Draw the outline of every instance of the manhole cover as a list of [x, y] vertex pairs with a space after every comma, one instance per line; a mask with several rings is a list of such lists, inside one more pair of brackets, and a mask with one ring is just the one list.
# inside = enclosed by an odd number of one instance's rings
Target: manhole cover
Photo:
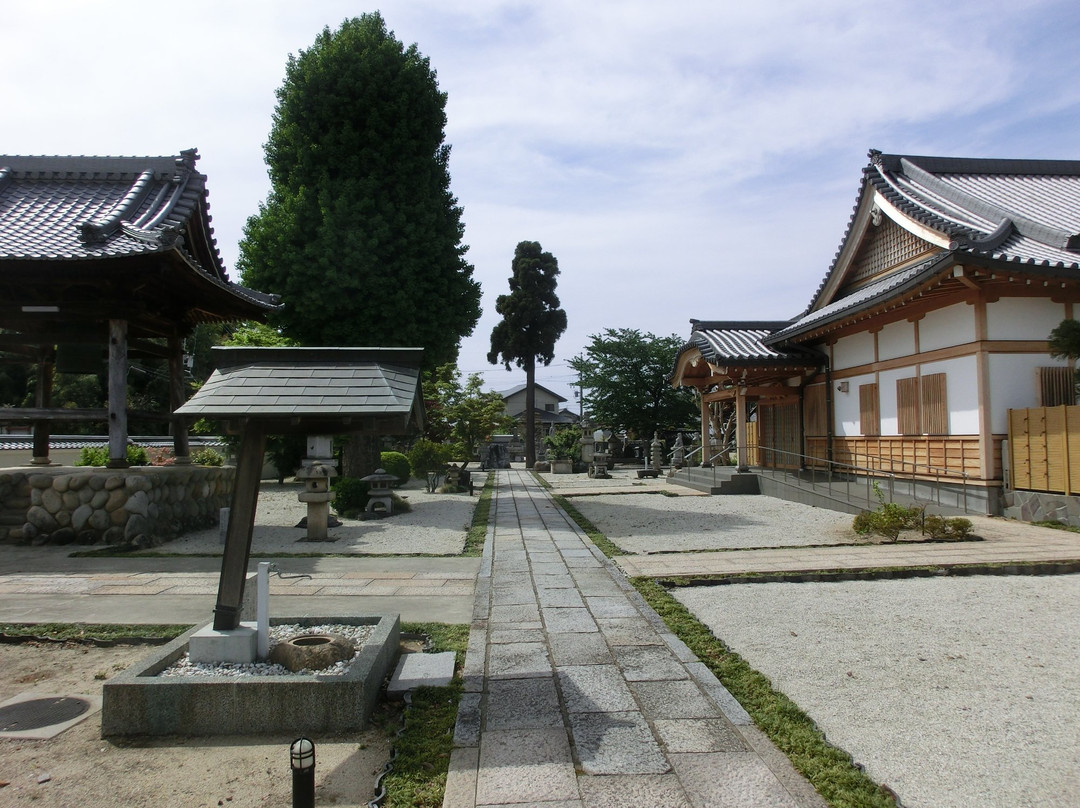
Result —
[[69, 721], [85, 713], [90, 707], [90, 703], [82, 699], [70, 697], [51, 697], [28, 700], [0, 708], [0, 732], [16, 732], [37, 729]]

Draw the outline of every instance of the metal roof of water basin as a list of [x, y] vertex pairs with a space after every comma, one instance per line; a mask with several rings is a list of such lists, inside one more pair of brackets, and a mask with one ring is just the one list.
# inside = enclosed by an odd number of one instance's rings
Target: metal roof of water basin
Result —
[[374, 431], [383, 434], [400, 434], [423, 425], [423, 409], [419, 370], [422, 348], [214, 348], [216, 369], [200, 390], [189, 401], [176, 410], [176, 414], [232, 420], [259, 420], [269, 432], [292, 432], [310, 434], [336, 434], [345, 432]]

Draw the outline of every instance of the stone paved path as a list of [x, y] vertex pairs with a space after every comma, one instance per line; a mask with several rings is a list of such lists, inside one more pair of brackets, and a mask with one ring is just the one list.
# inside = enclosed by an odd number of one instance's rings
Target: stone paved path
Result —
[[754, 726], [740, 706], [632, 589], [622, 574], [602, 556], [529, 473], [499, 471], [492, 518], [477, 584], [473, 620], [465, 666], [465, 693], [459, 713], [444, 808], [515, 805], [554, 808], [621, 806], [671, 807], [738, 806], [800, 808], [825, 804]]

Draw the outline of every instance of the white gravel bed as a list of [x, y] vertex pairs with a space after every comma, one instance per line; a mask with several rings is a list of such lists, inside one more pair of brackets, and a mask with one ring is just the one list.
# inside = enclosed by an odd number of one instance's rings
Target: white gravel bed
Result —
[[829, 583], [749, 584], [677, 589], [673, 593], [719, 637], [815, 720], [830, 740], [864, 765], [872, 779], [892, 786], [907, 808], [952, 808], [1080, 805], [1080, 626], [1080, 575], [1042, 577], [988, 576]]
[[[252, 540], [252, 553], [425, 554], [448, 555], [461, 554], [478, 497], [474, 495], [428, 493], [421, 482], [415, 480], [395, 491], [411, 505], [411, 512], [399, 512], [387, 517], [362, 520], [341, 518], [341, 526], [328, 529], [328, 541], [306, 542], [306, 529], [294, 527], [307, 513], [307, 505], [297, 500], [303, 486], [292, 482], [282, 485], [264, 482], [260, 488]], [[220, 554], [223, 548], [218, 527], [185, 534], [148, 551], [188, 554]], [[483, 485], [483, 475], [479, 475], [477, 490]]]
[[[192, 663], [186, 652], [178, 661], [158, 675], [166, 677], [191, 676], [215, 676], [238, 677], [255, 676], [310, 675], [315, 671], [305, 670], [293, 672], [279, 664], [258, 662], [252, 663]], [[343, 625], [301, 626], [297, 624], [283, 624], [269, 627], [269, 648], [270, 652], [279, 643], [296, 636], [320, 634], [336, 634], [351, 640], [357, 651], [374, 630], [373, 625]], [[332, 666], [318, 671], [319, 675], [341, 675], [348, 671], [352, 663], [351, 659], [336, 663]]]
[[630, 553], [681, 552], [709, 550], [839, 544], [853, 544], [863, 540], [851, 528], [853, 517], [848, 514], [760, 495], [733, 495], [706, 497], [674, 497], [657, 494], [613, 494], [575, 497], [572, 504], [617, 546]]

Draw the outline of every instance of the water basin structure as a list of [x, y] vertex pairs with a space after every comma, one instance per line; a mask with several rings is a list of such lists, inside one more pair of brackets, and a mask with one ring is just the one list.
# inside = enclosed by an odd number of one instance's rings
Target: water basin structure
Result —
[[381, 685], [392, 669], [399, 651], [400, 629], [399, 614], [342, 618], [340, 617], [271, 618], [270, 625], [373, 625], [373, 632], [356, 653], [348, 670], [340, 674], [295, 674], [275, 676], [159, 676], [186, 653], [190, 636], [202, 627], [193, 628], [103, 685], [101, 737], [144, 735], [181, 735], [190, 736], [286, 733], [314, 735], [359, 730], [365, 728], [379, 696]]

